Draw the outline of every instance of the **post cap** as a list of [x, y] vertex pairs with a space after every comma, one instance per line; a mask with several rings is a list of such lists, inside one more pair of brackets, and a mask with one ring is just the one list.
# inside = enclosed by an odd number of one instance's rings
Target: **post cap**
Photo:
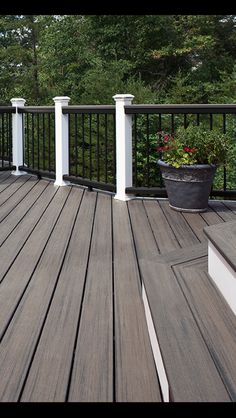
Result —
[[24, 106], [24, 105], [26, 101], [25, 99], [21, 98], [13, 98], [10, 100], [12, 104], [12, 106], [16, 106], [21, 107], [19, 106]]
[[70, 102], [70, 97], [66, 96], [57, 96], [53, 98], [53, 99], [55, 103], [64, 103], [68, 104], [69, 100]]
[[135, 96], [134, 96], [131, 94], [117, 94], [113, 96], [113, 99], [116, 101], [131, 101], [133, 100]]

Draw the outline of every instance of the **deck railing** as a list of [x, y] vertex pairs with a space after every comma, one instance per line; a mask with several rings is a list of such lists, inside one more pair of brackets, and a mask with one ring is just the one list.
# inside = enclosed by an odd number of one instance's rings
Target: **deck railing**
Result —
[[64, 176], [65, 180], [85, 185], [89, 187], [96, 187], [111, 191], [115, 191], [115, 169], [116, 165], [115, 144], [115, 106], [70, 106], [62, 107], [62, 113], [69, 116], [69, 174]]
[[[159, 168], [156, 162], [162, 155], [156, 151], [159, 145], [160, 147], [161, 135], [157, 133], [163, 130], [173, 134], [175, 129], [180, 126], [187, 127], [190, 122], [194, 122], [198, 125], [203, 122], [207, 130], [211, 130], [216, 126], [221, 129], [224, 133], [228, 132], [235, 144], [236, 142], [236, 105], [232, 104], [177, 104], [173, 105], [133, 105], [125, 106], [125, 113], [133, 116], [133, 133], [132, 137], [133, 149], [133, 186], [126, 188], [126, 193], [132, 193], [144, 195], [148, 195], [152, 194], [160, 196], [166, 195]], [[236, 170], [227, 173], [226, 167], [220, 167], [217, 171], [211, 194], [213, 196], [232, 196], [236, 197]]]
[[23, 135], [24, 139], [23, 146], [23, 164], [21, 167], [24, 171], [36, 173], [40, 173], [52, 178], [55, 178], [55, 110], [54, 106], [43, 106], [39, 107], [35, 106], [25, 106], [18, 109], [19, 114], [23, 114]]
[[13, 167], [12, 166], [12, 114], [15, 113], [15, 108], [10, 106], [1, 106], [0, 109], [0, 170], [8, 170]]
[[[231, 137], [232, 142], [236, 144], [236, 104], [192, 104], [162, 105], [132, 105], [133, 95], [114, 95], [115, 105], [68, 106], [70, 97], [54, 97], [55, 106], [25, 106], [25, 99], [11, 99], [12, 106], [0, 106], [0, 169], [16, 168], [13, 173], [17, 175], [27, 172], [35, 173], [39, 175], [54, 178], [57, 185], [65, 185], [68, 181], [95, 188], [116, 192], [115, 198], [126, 201], [136, 195], [167, 196], [157, 163], [160, 156], [157, 151], [161, 130], [172, 132], [179, 126], [187, 127], [188, 123], [194, 121], [198, 125], [201, 121], [211, 130], [216, 126], [221, 128], [223, 132], [228, 132]], [[236, 198], [236, 169], [228, 171], [224, 168], [218, 168], [212, 191], [211, 196]]]

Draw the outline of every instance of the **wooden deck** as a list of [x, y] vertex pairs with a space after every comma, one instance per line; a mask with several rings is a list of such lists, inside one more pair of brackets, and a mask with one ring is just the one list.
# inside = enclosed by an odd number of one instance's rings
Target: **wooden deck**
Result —
[[[169, 383], [171, 400], [236, 401], [236, 319], [206, 273], [206, 238], [203, 232], [203, 226], [236, 219], [236, 202], [211, 202], [208, 212], [200, 214], [179, 213], [170, 209], [166, 200], [136, 199], [127, 203], [114, 200], [110, 194], [88, 190], [77, 186], [55, 187], [53, 182], [28, 175], [17, 177], [7, 172], [0, 172], [0, 183], [0, 402], [114, 402], [161, 402], [163, 398], [149, 337], [142, 297], [142, 281], [145, 286], [149, 303], [154, 307], [152, 312]], [[186, 375], [183, 364], [196, 369], [195, 383], [183, 378]], [[173, 344], [179, 345], [174, 358]], [[166, 280], [157, 280], [161, 271]], [[179, 319], [173, 320], [176, 316], [175, 308], [180, 312]], [[205, 379], [204, 369], [210, 370]]]

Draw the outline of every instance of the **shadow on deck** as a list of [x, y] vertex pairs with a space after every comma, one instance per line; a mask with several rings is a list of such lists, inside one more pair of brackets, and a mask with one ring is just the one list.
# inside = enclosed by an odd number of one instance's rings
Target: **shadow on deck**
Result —
[[110, 194], [87, 190], [77, 186], [56, 187], [52, 182], [27, 175], [16, 177], [7, 172], [0, 173], [0, 337], [0, 401], [59, 402], [71, 401], [75, 402], [114, 401], [159, 402], [163, 400], [163, 383], [155, 363], [150, 341], [142, 296], [142, 292], [149, 303], [167, 378], [171, 401], [228, 401], [236, 399], [236, 319], [206, 273], [206, 239], [203, 232], [203, 226], [236, 219], [236, 202], [211, 202], [207, 212], [199, 214], [178, 213], [170, 209], [166, 200], [136, 199], [127, 203], [114, 200]]

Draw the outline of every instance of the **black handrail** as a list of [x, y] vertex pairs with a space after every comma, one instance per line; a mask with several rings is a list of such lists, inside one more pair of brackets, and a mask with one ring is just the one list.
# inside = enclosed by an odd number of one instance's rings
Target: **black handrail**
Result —
[[157, 105], [153, 104], [139, 104], [137, 105], [128, 105], [124, 106], [126, 114], [160, 114], [158, 113], [165, 114], [208, 114], [212, 113], [217, 114], [236, 114], [236, 104], [161, 104]]
[[106, 114], [115, 114], [115, 105], [82, 105], [74, 106], [76, 105], [71, 105], [69, 106], [63, 106], [62, 109], [62, 113], [65, 114], [79, 113], [90, 114], [90, 113], [97, 114], [101, 114], [99, 113]]

